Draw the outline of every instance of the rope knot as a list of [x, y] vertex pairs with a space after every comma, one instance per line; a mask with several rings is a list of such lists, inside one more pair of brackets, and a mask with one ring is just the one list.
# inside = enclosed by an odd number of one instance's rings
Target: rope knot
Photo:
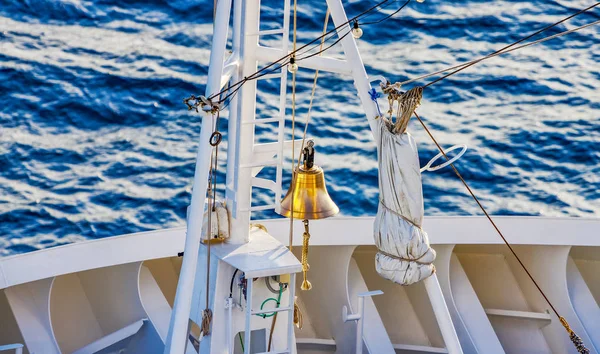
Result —
[[201, 326], [201, 333], [203, 337], [209, 335], [210, 333], [210, 323], [211, 325], [213, 315], [211, 310], [208, 308], [203, 311], [203, 314]]
[[209, 98], [202, 96], [196, 97], [195, 95], [191, 95], [191, 96], [183, 100], [184, 104], [187, 106], [188, 110], [194, 110], [199, 113], [199, 107], [205, 112], [209, 112], [212, 114], [216, 114], [222, 109], [222, 105], [218, 102], [214, 102]]
[[374, 101], [381, 97], [381, 94], [377, 92], [375, 88], [372, 88], [369, 92], [370, 98]]
[[[399, 83], [391, 84], [389, 81], [381, 85], [383, 93], [388, 95], [389, 107], [388, 114], [390, 115], [389, 122], [393, 126], [389, 127], [391, 132], [395, 134], [401, 134], [405, 132], [410, 119], [416, 108], [420, 105], [423, 93], [423, 87], [417, 86], [405, 92], [400, 90], [401, 84]], [[392, 121], [392, 115], [396, 104], [396, 118], [395, 122]]]

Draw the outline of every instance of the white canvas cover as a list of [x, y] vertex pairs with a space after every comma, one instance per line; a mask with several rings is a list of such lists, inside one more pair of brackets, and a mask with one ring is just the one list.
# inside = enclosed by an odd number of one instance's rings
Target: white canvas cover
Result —
[[[229, 231], [230, 227], [229, 220], [230, 217], [226, 202], [218, 200], [215, 203], [215, 210], [211, 210], [211, 237], [217, 235], [219, 239], [225, 240], [229, 238]], [[209, 236], [207, 235], [208, 228], [208, 215], [211, 204], [212, 206], [212, 201], [207, 198], [205, 202], [205, 207], [203, 219], [202, 238], [205, 242]]]
[[380, 201], [374, 226], [374, 238], [379, 251], [376, 256], [376, 270], [383, 277], [402, 285], [412, 284], [430, 276], [436, 271], [433, 262], [436, 256], [435, 251], [430, 248], [427, 233], [421, 228], [424, 212], [421, 177], [417, 146], [412, 136], [406, 132], [398, 133], [392, 133], [394, 125], [384, 117], [378, 117], [378, 133], [375, 137], [378, 145], [379, 180]]

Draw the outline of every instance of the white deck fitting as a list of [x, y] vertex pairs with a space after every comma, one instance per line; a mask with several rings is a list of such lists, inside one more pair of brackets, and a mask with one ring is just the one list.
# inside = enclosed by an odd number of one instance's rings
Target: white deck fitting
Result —
[[[230, 282], [235, 269], [239, 269], [238, 276], [245, 272], [247, 279], [259, 278], [248, 284], [248, 303], [252, 303], [252, 309], [256, 312], [260, 311], [262, 300], [275, 296], [265, 288], [263, 277], [277, 275], [295, 273], [301, 271], [301, 264], [291, 252], [278, 241], [260, 228], [252, 227], [249, 234], [249, 242], [244, 244], [234, 244], [224, 243], [211, 245], [210, 304], [213, 314], [221, 312], [220, 316], [213, 315], [212, 332], [209, 340], [203, 340], [200, 347], [202, 352], [211, 352], [217, 348], [228, 348], [229, 339], [226, 335], [229, 331], [228, 311], [225, 306], [226, 299], [229, 295]], [[199, 250], [199, 262], [192, 306], [191, 318], [195, 323], [200, 323], [206, 302], [206, 246], [202, 245]], [[235, 335], [240, 332], [248, 333], [246, 323], [251, 330], [270, 330], [271, 318], [262, 318], [258, 316], [250, 316], [251, 322], [245, 320], [247, 306], [246, 301], [242, 300], [243, 312], [236, 306], [232, 311], [232, 325], [231, 332]], [[275, 333], [281, 334], [273, 337], [273, 345], [276, 350], [282, 350], [287, 347], [288, 319], [292, 319], [291, 315], [286, 313], [279, 313], [275, 329]], [[291, 289], [287, 289], [282, 296], [280, 307], [284, 309], [294, 305], [288, 301]], [[239, 291], [236, 285], [234, 289], [234, 303], [239, 304], [240, 300], [236, 295]], [[295, 340], [292, 330], [291, 341]], [[272, 308], [270, 303], [265, 309]]]
[[[318, 339], [330, 339], [334, 337], [338, 353], [353, 353], [356, 328], [355, 322], [343, 322], [341, 309], [345, 304], [351, 312], [355, 309], [351, 306], [348, 281], [350, 263], [355, 246], [344, 246], [340, 247], [311, 247], [309, 254], [310, 271], [308, 273], [308, 278], [314, 287], [309, 291], [299, 291], [298, 295], [305, 307], [304, 316], [310, 318]], [[379, 353], [390, 353], [390, 349], [394, 351], [388, 338], [381, 343], [371, 343], [370, 332], [366, 331], [363, 336], [368, 348], [372, 350], [380, 349]], [[296, 254], [300, 255], [300, 249], [295, 249]], [[301, 331], [297, 330], [297, 335], [302, 336]], [[382, 325], [380, 329], [385, 330]]]
[[301, 265], [294, 255], [284, 246], [278, 241], [266, 232], [258, 228], [252, 228], [250, 235], [250, 242], [243, 244], [234, 244], [224, 243], [212, 245], [211, 250], [212, 255], [213, 255], [235, 268], [245, 273], [248, 278], [253, 278], [274, 275], [296, 273], [302, 270]]

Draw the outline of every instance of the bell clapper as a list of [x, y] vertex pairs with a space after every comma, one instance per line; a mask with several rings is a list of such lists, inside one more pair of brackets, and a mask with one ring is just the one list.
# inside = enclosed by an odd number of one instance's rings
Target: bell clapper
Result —
[[306, 219], [303, 221], [305, 229], [303, 236], [302, 259], [303, 283], [302, 281], [301, 289], [306, 291], [312, 289], [312, 284], [308, 281], [307, 277], [307, 273], [309, 269], [308, 258], [308, 252], [310, 235], [309, 230], [309, 221]]

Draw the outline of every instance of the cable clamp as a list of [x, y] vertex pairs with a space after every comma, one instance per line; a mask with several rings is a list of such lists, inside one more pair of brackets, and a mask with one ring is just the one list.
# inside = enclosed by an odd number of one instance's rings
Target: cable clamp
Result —
[[203, 111], [208, 113], [215, 114], [220, 111], [223, 107], [221, 104], [212, 102], [212, 100], [204, 96], [199, 96], [191, 95], [191, 96], [183, 100], [184, 104], [187, 106], [188, 110], [194, 110], [199, 113], [199, 107]]

